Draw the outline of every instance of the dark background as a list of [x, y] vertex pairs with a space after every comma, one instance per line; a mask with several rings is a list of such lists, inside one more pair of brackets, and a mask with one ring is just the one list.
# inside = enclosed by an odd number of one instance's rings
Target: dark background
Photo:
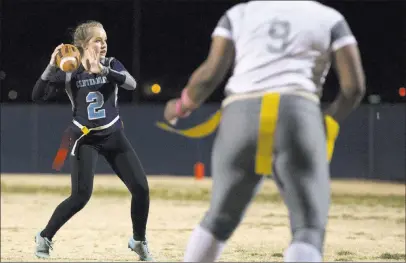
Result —
[[[141, 1], [123, 0], [86, 0], [82, 1], [72, 0], [2, 0], [1, 47], [0, 67], [7, 75], [1, 86], [1, 102], [25, 103], [30, 101], [31, 88], [45, 67], [55, 46], [62, 42], [66, 43], [71, 41], [70, 31], [80, 22], [93, 19], [102, 22], [108, 34], [109, 42], [109, 55], [118, 58], [136, 77], [140, 85], [136, 92], [120, 91], [120, 102], [148, 102], [165, 101], [171, 97], [177, 96], [193, 71], [204, 59], [208, 51], [211, 33], [222, 14], [230, 7], [239, 2], [234, 0], [223, 1], [180, 1], [168, 0], [164, 1], [150, 0]], [[405, 1], [321, 1], [339, 10], [347, 19], [359, 43], [366, 74], [369, 94], [379, 94], [383, 102], [405, 102], [398, 94], [398, 89], [405, 85], [406, 73], [406, 58]], [[333, 69], [327, 79], [323, 101], [332, 101], [338, 89], [338, 84]], [[163, 87], [160, 95], [151, 95], [144, 91], [153, 83], [158, 83]], [[209, 101], [218, 102], [223, 98], [223, 89], [219, 88], [211, 97]], [[11, 89], [17, 91], [18, 95], [14, 101], [7, 95]], [[56, 99], [60, 103], [70, 103], [65, 95]]]

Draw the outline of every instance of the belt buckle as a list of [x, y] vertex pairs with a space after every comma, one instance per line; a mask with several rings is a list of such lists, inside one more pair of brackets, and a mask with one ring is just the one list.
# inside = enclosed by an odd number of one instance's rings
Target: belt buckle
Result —
[[86, 135], [90, 132], [88, 128], [85, 126], [84, 125], [81, 129], [82, 133], [85, 135]]

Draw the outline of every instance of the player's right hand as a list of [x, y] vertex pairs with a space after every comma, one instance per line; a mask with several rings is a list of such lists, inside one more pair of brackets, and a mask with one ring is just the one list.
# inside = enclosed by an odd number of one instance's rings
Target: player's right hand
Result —
[[[176, 104], [176, 103], [178, 99], [171, 99], [173, 100], [169, 100], [166, 105], [164, 111], [164, 119], [170, 123], [172, 124], [173, 120], [177, 120], [178, 116], [176, 113], [176, 108], [175, 110]], [[176, 121], [175, 122], [176, 124]]]
[[49, 64], [53, 66], [57, 66], [56, 61], [56, 56], [59, 51], [63, 46], [65, 44], [61, 43], [63, 44], [58, 45], [55, 49], [51, 56], [51, 58]]
[[188, 117], [191, 113], [191, 111], [187, 111], [184, 113], [180, 114], [177, 109], [177, 105], [175, 104], [179, 103], [180, 99], [171, 99], [173, 100], [169, 100], [166, 105], [164, 111], [164, 117], [167, 122], [174, 126], [177, 122], [178, 118], [184, 118]]

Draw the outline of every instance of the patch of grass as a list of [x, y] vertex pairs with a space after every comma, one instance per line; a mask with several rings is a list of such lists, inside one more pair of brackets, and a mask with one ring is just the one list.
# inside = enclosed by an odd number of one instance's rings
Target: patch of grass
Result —
[[19, 232], [20, 230], [20, 228], [16, 227], [1, 227], [2, 230], [9, 230], [11, 232]]
[[339, 256], [345, 256], [354, 255], [354, 253], [350, 251], [344, 250], [340, 250], [342, 251], [338, 251], [337, 254]]
[[401, 218], [396, 219], [396, 223], [399, 224], [405, 224], [406, 220], [405, 222], [405, 217]]
[[356, 216], [352, 214], [343, 214], [342, 213], [341, 218], [347, 220], [345, 219], [352, 220], [386, 220], [390, 219], [386, 216]]
[[406, 260], [406, 254], [398, 253], [384, 253], [382, 254], [377, 258], [382, 259], [400, 260]]
[[288, 215], [280, 214], [270, 213], [266, 215], [265, 214], [264, 218], [269, 218], [267, 217], [274, 218], [286, 218], [287, 216]]
[[191, 232], [194, 230], [190, 228], [182, 228], [177, 230], [179, 232]]
[[[358, 216], [351, 214], [343, 213], [345, 214], [337, 215], [331, 215], [330, 214], [329, 219], [336, 219], [341, 220], [341, 219], [354, 221], [365, 220], [383, 220], [381, 221], [390, 220], [391, 219], [386, 216], [374, 216], [376, 215], [368, 216]], [[396, 220], [397, 223], [401, 223], [402, 219], [404, 223], [404, 218], [400, 218]]]
[[387, 195], [380, 195], [380, 196], [369, 194], [336, 194], [332, 193], [332, 199], [333, 203], [346, 205], [353, 204], [368, 206], [372, 207], [377, 205], [381, 205], [396, 208], [405, 208], [405, 199], [404, 195], [395, 195], [391, 194]]
[[[200, 187], [186, 188], [180, 185], [179, 187], [173, 186], [169, 187], [165, 185], [150, 187], [150, 194], [152, 199], [199, 201], [210, 201], [211, 189], [207, 187]], [[374, 206], [381, 205], [389, 207], [395, 207], [399, 208], [405, 206], [405, 201], [404, 196], [397, 195], [377, 196], [368, 194], [364, 195], [346, 194], [332, 194], [332, 202], [335, 204], [355, 204], [367, 206]], [[51, 186], [29, 185], [8, 185], [3, 182], [1, 184], [1, 190], [3, 193], [28, 194], [44, 194], [69, 195], [71, 191], [70, 186]], [[116, 188], [101, 187], [94, 189], [93, 196], [110, 197], [129, 197], [130, 195], [126, 188], [117, 189]], [[256, 196], [255, 201], [261, 203], [267, 202], [274, 203], [279, 203], [282, 201], [279, 193], [275, 192], [271, 193], [261, 193]], [[368, 219], [377, 219], [381, 220], [384, 218], [376, 216], [367, 218]], [[351, 215], [345, 215], [349, 219], [359, 219]]]
[[271, 222], [263, 222], [259, 223], [251, 223], [250, 226], [254, 227], [258, 227], [268, 229], [273, 229], [271, 228], [275, 225]]
[[374, 236], [371, 234], [364, 232], [354, 232], [353, 235], [357, 236], [362, 238], [362, 237], [366, 238], [370, 240], [375, 240]]
[[[20, 194], [46, 194], [65, 195], [69, 195], [71, 192], [71, 186], [58, 186], [60, 187], [52, 186], [45, 186], [23, 185], [15, 185], [9, 186], [3, 183], [1, 185], [1, 193]], [[128, 191], [124, 191], [120, 189], [108, 188], [100, 188], [93, 191], [92, 196], [104, 196], [121, 197], [125, 197], [130, 195]]]
[[261, 228], [269, 230], [269, 229], [273, 229], [275, 227], [285, 227], [288, 225], [285, 223], [276, 223], [268, 222], [254, 223], [250, 223], [246, 222], [245, 224], [244, 222], [244, 226], [252, 228]]
[[283, 254], [281, 253], [273, 253], [272, 256], [274, 257], [283, 258]]
[[354, 261], [350, 258], [337, 258], [336, 261], [345, 262], [349, 262]]
[[287, 226], [287, 223], [273, 223], [272, 226], [275, 227], [283, 227]]

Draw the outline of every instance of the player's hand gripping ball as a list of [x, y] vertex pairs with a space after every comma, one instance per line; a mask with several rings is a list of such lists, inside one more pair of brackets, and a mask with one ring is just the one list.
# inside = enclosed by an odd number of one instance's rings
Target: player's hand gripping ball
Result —
[[56, 55], [56, 63], [57, 65], [62, 71], [67, 72], [71, 72], [77, 70], [81, 62], [81, 56], [79, 51], [78, 48], [73, 45], [69, 44], [64, 44]]

